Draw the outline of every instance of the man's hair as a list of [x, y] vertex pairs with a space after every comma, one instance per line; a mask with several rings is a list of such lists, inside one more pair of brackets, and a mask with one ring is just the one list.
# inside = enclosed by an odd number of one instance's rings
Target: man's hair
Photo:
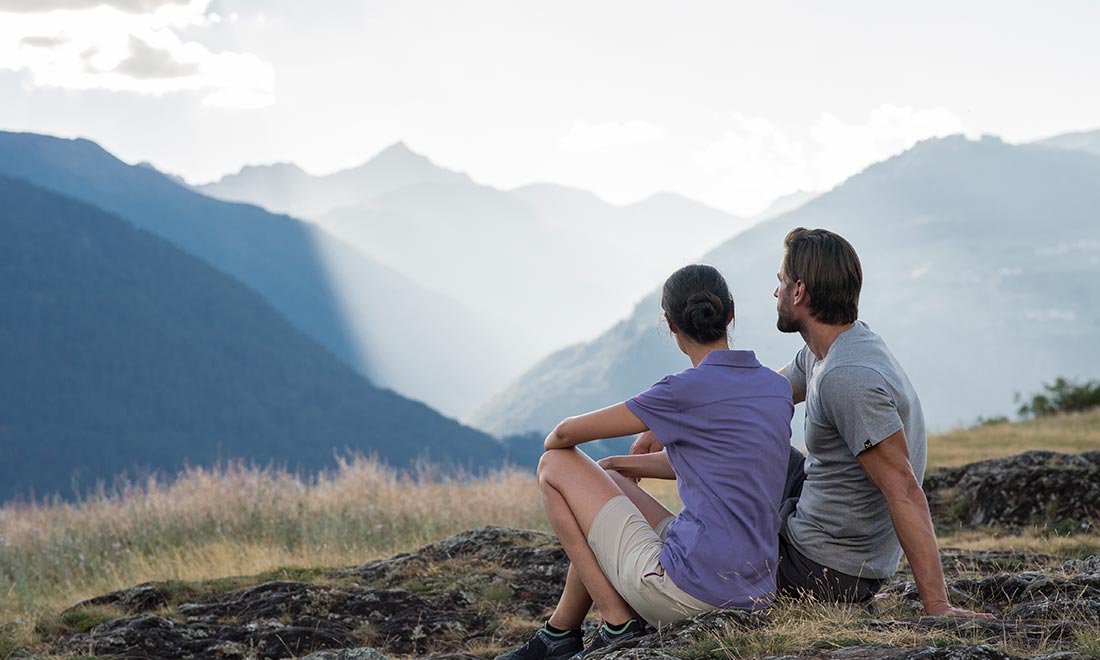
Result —
[[859, 259], [852, 245], [841, 236], [824, 229], [807, 229], [799, 227], [790, 231], [784, 241], [786, 248], [783, 264], [785, 275], [792, 282], [802, 281], [809, 295], [809, 311], [817, 321], [831, 325], [842, 325], [855, 322], [858, 317], [858, 305], [862, 282], [862, 271]]

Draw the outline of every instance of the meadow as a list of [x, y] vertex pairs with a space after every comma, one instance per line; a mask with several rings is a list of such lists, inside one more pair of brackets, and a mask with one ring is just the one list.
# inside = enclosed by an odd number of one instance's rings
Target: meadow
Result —
[[[93, 494], [77, 502], [10, 503], [0, 509], [0, 621], [23, 627], [88, 597], [151, 580], [195, 581], [235, 575], [253, 575], [296, 567], [330, 567], [351, 566], [413, 548], [483, 524], [547, 530], [533, 475], [526, 469], [508, 468], [480, 474], [443, 475], [429, 466], [404, 474], [363, 456], [343, 459], [334, 471], [306, 478], [281, 469], [232, 463], [214, 468], [188, 468], [169, 483], [151, 480]], [[1021, 422], [987, 425], [940, 434], [930, 439], [930, 465], [947, 466], [1039, 448], [1067, 452], [1100, 450], [1100, 410]], [[1000, 549], [1039, 551], [1066, 556], [1100, 555], [1100, 535], [1058, 536], [1036, 528], [1008, 536], [989, 529], [941, 536], [941, 546], [973, 550]], [[678, 505], [673, 482], [643, 483], [674, 509]]]

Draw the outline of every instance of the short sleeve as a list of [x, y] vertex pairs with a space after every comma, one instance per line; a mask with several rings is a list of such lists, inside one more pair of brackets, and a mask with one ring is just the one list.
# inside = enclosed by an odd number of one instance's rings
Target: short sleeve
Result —
[[805, 392], [807, 387], [807, 382], [805, 361], [805, 355], [809, 347], [804, 347], [784, 369], [783, 372], [787, 379], [795, 389]]
[[673, 393], [673, 380], [671, 376], [666, 376], [644, 392], [626, 401], [627, 407], [655, 434], [662, 445], [667, 446], [678, 441], [680, 437], [680, 411], [676, 398]]
[[824, 376], [818, 386], [818, 399], [822, 408], [839, 433], [854, 456], [884, 440], [903, 428], [903, 424], [895, 402], [882, 375], [869, 367], [838, 367]]

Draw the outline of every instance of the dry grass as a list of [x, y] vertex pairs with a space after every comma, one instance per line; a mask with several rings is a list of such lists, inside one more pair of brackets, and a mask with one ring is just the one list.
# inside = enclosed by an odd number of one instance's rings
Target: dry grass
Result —
[[[1029, 657], [1066, 650], [1067, 642], [1055, 639], [1035, 639], [1027, 646], [1023, 640], [1002, 639], [990, 640], [977, 628], [940, 631], [906, 623], [901, 620], [914, 616], [913, 605], [893, 595], [876, 597], [870, 612], [858, 606], [827, 604], [806, 600], [778, 599], [768, 613], [768, 624], [759, 629], [727, 628], [687, 649], [676, 651], [680, 657], [698, 658], [712, 658], [716, 660], [760, 658], [770, 655], [797, 654], [856, 646], [887, 648], [942, 647], [959, 644], [973, 645], [986, 644], [1015, 655]], [[1067, 643], [1081, 653], [1094, 653], [1099, 639], [1094, 631], [1085, 631]]]
[[1003, 457], [1038, 449], [1069, 453], [1100, 450], [1100, 408], [1088, 412], [1045, 417], [1019, 422], [1006, 422], [950, 431], [929, 437], [928, 462], [930, 467], [953, 467], [979, 460]]
[[812, 600], [781, 599], [768, 612], [768, 625], [758, 629], [731, 628], [720, 632], [713, 640], [706, 640], [689, 651], [688, 656], [746, 659], [775, 654], [800, 653], [812, 650], [826, 650], [853, 646], [874, 647], [896, 647], [941, 646], [962, 643], [979, 643], [978, 639], [900, 625], [883, 625], [878, 622], [897, 616], [911, 616], [912, 612], [896, 601], [880, 599], [873, 614], [858, 607], [819, 603]]
[[76, 503], [8, 505], [0, 509], [0, 622], [45, 611], [55, 611], [87, 597], [150, 580], [196, 580], [269, 571], [282, 566], [346, 566], [407, 550], [462, 530], [488, 524], [540, 529], [547, 528], [533, 477], [526, 471], [503, 470], [479, 476], [442, 476], [427, 469], [406, 477], [367, 458], [345, 460], [335, 472], [308, 480], [281, 471], [232, 465], [216, 469], [191, 468], [169, 485], [154, 481], [129, 487], [117, 496], [102, 495]]
[[940, 547], [948, 547], [966, 551], [981, 551], [1004, 550], [1020, 553], [1030, 553], [1045, 554], [1066, 558], [1081, 558], [1100, 554], [1100, 534], [1074, 534], [1066, 535], [1054, 533], [1047, 529], [1032, 528], [1011, 534], [995, 529], [966, 530], [938, 536]]

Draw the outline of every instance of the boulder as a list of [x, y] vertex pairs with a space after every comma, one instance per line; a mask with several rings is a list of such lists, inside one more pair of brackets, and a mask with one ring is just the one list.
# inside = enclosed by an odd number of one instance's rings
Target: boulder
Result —
[[1088, 452], [1080, 454], [1062, 454], [1046, 451], [1031, 451], [1019, 455], [969, 464], [961, 467], [935, 471], [926, 476], [924, 487], [935, 524], [942, 530], [947, 528], [992, 526], [1010, 530], [1028, 526], [1047, 527], [1063, 533], [1095, 530], [1100, 522], [1100, 452]]

